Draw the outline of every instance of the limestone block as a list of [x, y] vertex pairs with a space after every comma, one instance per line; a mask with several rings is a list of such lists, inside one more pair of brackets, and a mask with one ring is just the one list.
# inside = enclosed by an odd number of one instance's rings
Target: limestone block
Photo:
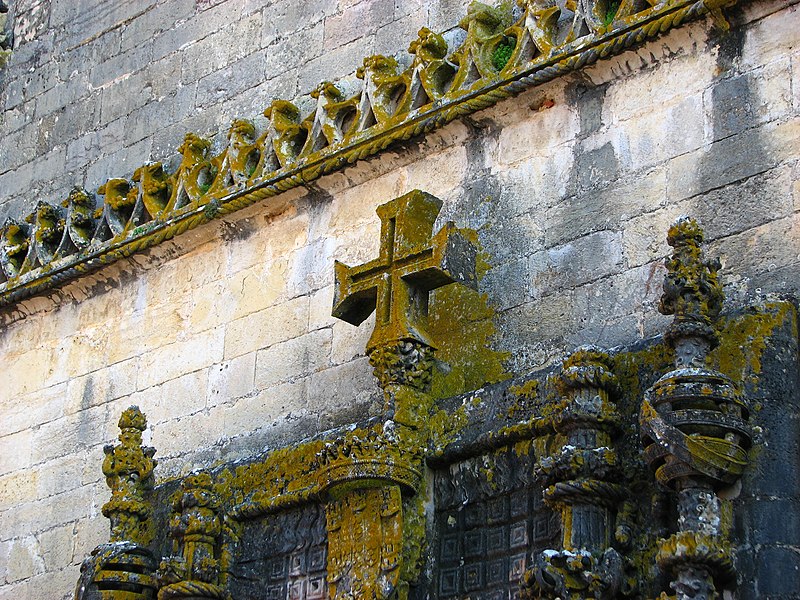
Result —
[[[219, 28], [209, 35], [181, 50], [182, 63], [181, 70], [181, 81], [185, 84], [190, 85], [205, 76], [253, 52], [258, 46], [259, 33], [262, 19], [260, 14], [256, 13], [247, 17], [230, 23], [228, 18], [227, 26]], [[204, 13], [196, 20], [203, 20], [208, 13]], [[196, 36], [192, 39], [198, 40]]]
[[394, 10], [394, 0], [373, 0], [368, 2], [362, 2], [346, 8], [339, 14], [326, 17], [325, 22], [325, 30], [324, 49], [328, 52], [360, 38], [367, 32], [373, 32], [392, 18]]
[[300, 30], [286, 37], [278, 38], [265, 48], [265, 59], [263, 65], [264, 79], [271, 79], [288, 70], [295, 69], [320, 56], [323, 52], [323, 37], [325, 29], [324, 23], [321, 21], [315, 24]]
[[[395, 20], [377, 28], [374, 51], [377, 54], [392, 56], [403, 48], [398, 45], [399, 40], [409, 41], [416, 38], [419, 30], [427, 24], [428, 18], [428, 13], [424, 6], [419, 6], [414, 10], [412, 10], [414, 2], [402, 2], [411, 6], [404, 9], [410, 12], [398, 18], [396, 14], [398, 7], [395, 1]], [[385, 23], [387, 19], [385, 17], [381, 20]]]
[[705, 92], [707, 128], [712, 141], [740, 133], [746, 129], [786, 116], [792, 111], [790, 61], [787, 57], [739, 76], [721, 80]]
[[258, 389], [263, 390], [277, 384], [301, 378], [329, 367], [331, 363], [331, 347], [332, 333], [330, 329], [321, 329], [274, 345], [268, 348], [258, 351], [255, 366], [255, 382]]
[[280, 0], [263, 7], [263, 21], [261, 29], [261, 47], [270, 46], [279, 37], [286, 36], [288, 32], [317, 24], [328, 16], [337, 12], [339, 2], [335, 0], [323, 0], [311, 4], [303, 2], [299, 3], [292, 0]]
[[209, 369], [204, 368], [188, 373], [165, 382], [160, 387], [160, 391], [153, 393], [153, 399], [141, 407], [150, 422], [154, 424], [180, 417], [191, 415], [205, 409], [209, 385], [208, 377]]
[[333, 326], [337, 320], [332, 317], [331, 312], [333, 303], [334, 285], [328, 285], [314, 292], [310, 297], [309, 331], [320, 329]]
[[265, 58], [269, 56], [264, 50], [258, 50], [224, 67], [205, 76], [198, 81], [195, 102], [196, 107], [206, 107], [223, 102], [232, 98], [244, 91], [257, 85], [264, 80], [264, 68]]
[[382, 395], [376, 379], [372, 376], [372, 370], [366, 357], [313, 374], [311, 378], [309, 393], [309, 409], [320, 414], [320, 426], [322, 430], [352, 422], [377, 414], [382, 405]]
[[365, 349], [375, 325], [375, 315], [371, 314], [365, 321], [356, 327], [349, 323], [339, 320], [332, 325], [332, 343], [331, 362], [335, 365], [343, 364], [365, 355]]
[[68, 590], [73, 587], [79, 576], [79, 566], [77, 565], [51, 572], [46, 572], [34, 577], [30, 580], [28, 588], [32, 598], [51, 598], [59, 600], [70, 600], [73, 596], [73, 592]]
[[[378, 229], [373, 229], [376, 233], [379, 229], [379, 222], [374, 211], [378, 205], [401, 195], [406, 187], [405, 174], [402, 169], [393, 169], [385, 174], [361, 184], [344, 190], [334, 196], [328, 208], [329, 218], [325, 232], [319, 230], [320, 234], [332, 235], [339, 239], [350, 241], [347, 236], [355, 231], [360, 243], [349, 243], [350, 249], [361, 251], [363, 246], [372, 246], [376, 255], [379, 242], [379, 235], [372, 235], [371, 231], [364, 231], [364, 227], [369, 227], [377, 222]], [[355, 262], [361, 258], [346, 256], [338, 260]]]
[[[455, 146], [408, 164], [405, 168], [405, 190], [422, 189], [446, 202], [450, 198], [457, 196], [457, 189], [463, 182], [466, 175], [471, 158], [466, 146]], [[386, 200], [392, 199], [388, 196]]]
[[791, 82], [792, 80], [793, 98], [793, 105], [794, 113], [797, 114], [800, 110], [800, 52], [796, 52], [791, 56], [792, 71]]
[[107, 519], [102, 519], [96, 516], [84, 517], [74, 523], [74, 541], [73, 562], [80, 562], [84, 557], [89, 556], [93, 549], [99, 545], [107, 542], [109, 537], [110, 525]]
[[[50, 460], [27, 475], [29, 479], [33, 481], [36, 486], [36, 493], [29, 496], [28, 500], [36, 498], [42, 498], [69, 491], [81, 486], [83, 482], [83, 473], [85, 466], [85, 454], [77, 449], [73, 454]], [[93, 466], [101, 473], [99, 468], [100, 462]]]
[[654, 211], [663, 206], [666, 200], [666, 168], [660, 167], [629, 174], [609, 187], [589, 191], [580, 195], [571, 196], [554, 205], [545, 212], [541, 223], [546, 245], [560, 244], [595, 231], [620, 227], [621, 223], [645, 213]]
[[777, 124], [766, 124], [761, 127], [745, 130], [741, 134], [722, 139], [700, 149], [671, 159], [668, 164], [668, 202], [673, 202], [730, 184], [768, 170], [786, 158], [796, 155], [799, 143], [796, 135], [800, 130], [800, 118]]
[[795, 5], [769, 15], [753, 24], [747, 29], [740, 60], [741, 66], [752, 66], [763, 65], [785, 56], [786, 52], [797, 48], [798, 41], [797, 32], [800, 28], [800, 9]]
[[225, 327], [224, 344], [224, 356], [225, 360], [272, 345], [276, 343], [297, 337], [305, 332], [308, 324], [309, 306], [309, 297], [299, 297], [254, 313], [231, 322]]
[[45, 424], [36, 429], [33, 435], [32, 442], [31, 461], [35, 464], [73, 453], [77, 449], [90, 447], [107, 441], [105, 429], [102, 425], [109, 421], [108, 410], [108, 405], [102, 405], [83, 410], [77, 413], [60, 418]]
[[528, 283], [530, 279], [528, 258], [524, 257], [519, 259], [503, 263], [489, 270], [480, 283], [480, 289], [488, 294], [490, 304], [501, 311], [517, 306], [528, 299]]
[[207, 367], [222, 360], [223, 348], [223, 338], [227, 335], [223, 327], [220, 327], [196, 334], [186, 339], [164, 346], [155, 349], [142, 355], [140, 359], [140, 370], [137, 382], [138, 389], [142, 390], [177, 377], [184, 373], [190, 372]]
[[138, 356], [75, 378], [71, 378], [66, 385], [66, 401], [64, 407], [64, 412], [69, 414], [108, 402], [114, 399], [129, 395], [136, 391], [138, 368]]
[[298, 86], [300, 90], [313, 90], [320, 82], [320, 73], [324, 73], [326, 79], [334, 80], [355, 72], [362, 63], [364, 57], [370, 55], [374, 40], [374, 35], [367, 35], [323, 53], [300, 68]]
[[[686, 97], [692, 97], [702, 93], [714, 80], [716, 69], [715, 58], [712, 53], [698, 52], [676, 57], [672, 60], [659, 62], [654, 69], [637, 71], [634, 76], [612, 78], [603, 100], [602, 119], [604, 123], [612, 125], [625, 121], [633, 117], [649, 113], [656, 107], [673, 105]], [[609, 59], [588, 70], [587, 75], [594, 80], [593, 75], [595, 69], [605, 68], [603, 64], [619, 61], [631, 53], [626, 53], [618, 57]], [[674, 30], [660, 40], [669, 41], [675, 36], [685, 35], [685, 31]], [[691, 29], [693, 35], [701, 35], [697, 27], [690, 25], [687, 30]], [[665, 85], [665, 82], [679, 81], [681, 85]]]
[[[74, 552], [75, 538], [75, 528], [74, 524], [70, 523], [65, 525], [55, 527], [41, 533], [37, 536], [41, 550], [42, 557], [46, 571], [51, 572], [58, 570], [71, 564]], [[63, 593], [63, 590], [59, 590], [58, 593]]]
[[724, 268], [730, 271], [732, 275], [746, 275], [755, 278], [771, 271], [779, 271], [778, 276], [781, 280], [791, 282], [797, 275], [800, 268], [800, 257], [797, 250], [800, 245], [800, 214], [795, 213], [788, 217], [770, 222], [735, 235], [721, 239], [711, 244], [708, 252], [712, 255], [720, 255]]
[[269, 388], [256, 395], [243, 397], [231, 405], [220, 406], [214, 413], [221, 418], [225, 435], [232, 437], [249, 434], [256, 430], [269, 430], [274, 427], [279, 432], [280, 419], [293, 419], [292, 415], [302, 414], [307, 408], [309, 378], [305, 378]]
[[614, 130], [614, 134], [625, 138], [628, 153], [622, 155], [623, 168], [630, 170], [638, 170], [659, 164], [670, 158], [695, 150], [704, 144], [704, 106], [703, 97], [699, 94], [693, 96], [683, 97], [669, 104], [662, 104], [645, 113], [626, 121]]
[[286, 279], [287, 292], [290, 297], [310, 294], [321, 288], [333, 283], [333, 271], [329, 266], [333, 264], [338, 241], [334, 239], [318, 239], [292, 253], [289, 257], [288, 271]]
[[0, 461], [0, 475], [10, 473], [22, 469], [28, 468], [31, 464], [31, 446], [34, 435], [33, 429], [27, 429], [22, 431], [0, 437], [0, 456], [2, 456], [2, 461]]
[[[175, 342], [178, 334], [182, 329], [182, 318], [176, 307], [168, 304], [162, 305], [149, 305], [145, 310], [136, 311], [110, 322], [105, 329], [105, 334], [107, 338], [107, 364], [113, 364], [134, 358], [161, 347], [169, 345]], [[137, 376], [137, 384], [141, 383], [141, 378]]]
[[40, 547], [35, 537], [31, 536], [19, 538], [12, 541], [7, 564], [7, 581], [12, 583], [29, 577], [34, 574], [43, 573], [45, 569], [43, 560], [40, 555]]
[[[262, 211], [241, 218], [223, 222], [221, 235], [227, 242], [220, 250], [226, 254], [225, 271], [227, 276], [237, 271], [246, 269], [283, 258], [288, 253], [306, 244], [308, 239], [309, 217], [308, 212], [299, 210], [292, 205], [272, 216], [261, 215]], [[293, 190], [279, 196], [289, 202], [296, 202], [307, 193]]]
[[122, 29], [120, 41], [122, 52], [141, 44], [143, 40], [148, 40], [155, 37], [158, 33], [170, 29], [176, 23], [190, 18], [195, 14], [196, 6], [195, 0], [169, 0], [171, 1], [149, 6], [146, 11], [126, 23]]
[[[561, 98], [547, 98], [533, 103], [530, 94], [523, 94], [520, 98], [525, 97], [533, 104], [525, 103], [519, 109], [518, 114], [513, 114], [507, 119], [511, 122], [499, 132], [497, 152], [492, 163], [502, 166], [507, 166], [532, 157], [548, 157], [552, 149], [569, 142], [579, 133], [579, 120], [577, 112], [565, 102], [558, 102]], [[556, 103], [548, 107], [551, 102]]]
[[687, 207], [682, 204], [668, 204], [663, 208], [634, 218], [627, 222], [623, 231], [623, 250], [626, 261], [629, 267], [639, 266], [663, 259], [668, 253], [669, 248], [665, 243], [663, 237], [663, 231], [667, 231], [670, 225], [682, 214]]
[[490, 219], [486, 227], [479, 232], [482, 247], [489, 256], [492, 263], [497, 265], [506, 263], [521, 257], [529, 256], [535, 252], [543, 248], [546, 240], [541, 215], [538, 211], [534, 210], [508, 218], [503, 215]]
[[52, 374], [52, 349], [48, 347], [40, 347], [12, 357], [4, 366], [6, 372], [14, 374], [14, 386], [3, 386], [0, 390], [0, 405], [11, 405], [7, 398], [11, 398], [11, 393], [18, 394], [27, 394], [39, 388], [43, 381], [47, 381]]
[[227, 304], [227, 309], [219, 317], [234, 320], [265, 309], [286, 296], [286, 277], [287, 267], [285, 261], [279, 259], [269, 261], [245, 270], [238, 271], [222, 281], [223, 288], [218, 295], [202, 298], [215, 304], [215, 312]]
[[251, 352], [222, 363], [216, 364], [209, 367], [208, 382], [208, 396], [206, 404], [212, 406], [231, 401], [252, 392], [255, 387], [256, 361], [257, 353]]
[[37, 488], [40, 474], [36, 471], [23, 470], [6, 475], [0, 476], [0, 512], [7, 510], [22, 502], [31, 500], [37, 497]]
[[61, 417], [64, 413], [64, 399], [67, 394], [67, 383], [63, 383], [34, 391], [27, 395], [21, 396], [15, 401], [10, 398], [6, 399], [1, 403], [3, 418], [0, 424], [0, 436], [16, 433], [25, 430]]
[[531, 256], [529, 267], [531, 275], [530, 295], [537, 298], [581, 285], [621, 271], [623, 267], [622, 233], [613, 231], [598, 231], [563, 245], [538, 252]]
[[502, 192], [499, 197], [491, 199], [497, 214], [512, 218], [520, 214], [532, 211], [536, 214], [545, 209], [558, 204], [568, 192], [568, 186], [573, 166], [574, 154], [570, 145], [564, 144], [553, 149], [547, 157], [531, 157], [507, 166], [493, 166], [493, 172], [497, 174], [499, 186]]

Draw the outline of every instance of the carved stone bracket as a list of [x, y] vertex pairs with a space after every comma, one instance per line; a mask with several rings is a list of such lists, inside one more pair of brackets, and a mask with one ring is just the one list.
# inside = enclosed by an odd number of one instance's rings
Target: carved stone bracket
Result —
[[659, 543], [657, 560], [661, 568], [675, 577], [671, 585], [679, 600], [691, 598], [698, 600], [717, 598], [717, 586], [732, 580], [735, 574], [732, 555], [721, 524], [720, 500], [715, 492], [718, 488], [735, 483], [741, 476], [748, 462], [747, 450], [751, 442], [747, 405], [734, 382], [725, 375], [705, 367], [706, 355], [717, 343], [717, 334], [713, 326], [722, 306], [723, 292], [716, 274], [720, 263], [704, 259], [702, 249], [703, 233], [696, 221], [683, 217], [669, 229], [668, 242], [676, 250], [666, 262], [667, 271], [660, 310], [675, 317], [665, 339], [675, 348], [675, 369], [662, 377], [648, 390], [642, 402], [640, 420], [645, 457], [654, 469], [658, 483], [676, 493], [678, 520], [676, 533]]
[[418, 491], [422, 478], [423, 448], [406, 439], [400, 439], [393, 423], [389, 420], [382, 429], [356, 430], [328, 445], [317, 455], [321, 490], [326, 500], [326, 516], [328, 535], [328, 580], [331, 598], [336, 600], [356, 598], [383, 599], [405, 596], [407, 585], [401, 578], [405, 540], [404, 529], [403, 494], [413, 495]]

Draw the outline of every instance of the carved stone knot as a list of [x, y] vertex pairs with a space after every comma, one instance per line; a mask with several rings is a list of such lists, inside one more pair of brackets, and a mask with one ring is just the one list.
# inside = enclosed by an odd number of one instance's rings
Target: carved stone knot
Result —
[[401, 340], [380, 345], [373, 349], [369, 355], [369, 361], [374, 370], [374, 374], [384, 389], [390, 384], [405, 385], [421, 391], [429, 391], [434, 363], [434, 352], [431, 347], [415, 340]]
[[751, 442], [750, 429], [746, 422], [748, 410], [735, 385], [726, 375], [706, 369], [681, 369], [669, 373], [657, 381], [646, 394], [642, 404], [640, 418], [646, 459], [655, 470], [657, 480], [663, 485], [675, 489], [687, 478], [700, 478], [715, 486], [731, 484], [741, 476], [747, 464], [747, 451]]

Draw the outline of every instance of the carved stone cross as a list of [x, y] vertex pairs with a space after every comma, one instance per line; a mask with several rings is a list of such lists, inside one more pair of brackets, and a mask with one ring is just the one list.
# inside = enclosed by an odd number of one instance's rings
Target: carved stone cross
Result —
[[381, 221], [381, 244], [378, 258], [352, 268], [336, 261], [335, 266], [336, 283], [332, 315], [357, 326], [377, 309], [375, 328], [366, 347], [368, 355], [378, 346], [396, 341], [416, 341], [435, 348], [426, 331], [429, 292], [442, 286], [457, 282], [476, 288], [475, 266], [476, 248], [450, 221], [433, 237], [433, 225], [442, 205], [441, 200], [420, 190], [415, 190], [378, 207], [376, 211]]

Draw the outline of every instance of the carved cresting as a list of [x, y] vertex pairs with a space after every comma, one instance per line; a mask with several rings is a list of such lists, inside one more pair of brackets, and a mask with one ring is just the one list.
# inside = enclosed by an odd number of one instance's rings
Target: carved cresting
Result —
[[153, 472], [157, 462], [153, 458], [156, 449], [142, 446], [142, 434], [147, 424], [146, 419], [137, 406], [132, 406], [123, 412], [119, 422], [121, 432], [119, 436], [120, 444], [115, 446], [109, 445], [104, 448], [105, 456], [102, 469], [112, 493], [111, 498], [102, 508], [103, 515], [111, 520], [110, 543], [97, 547], [81, 567], [81, 575], [76, 592], [76, 600], [98, 598], [89, 588], [92, 583], [104, 600], [140, 600], [152, 598], [156, 585], [153, 577], [156, 561], [147, 546], [152, 540], [152, 509], [146, 497], [153, 488]]
[[526, 573], [525, 580], [532, 597], [571, 600], [587, 598], [615, 598], [620, 595], [629, 596], [635, 589], [635, 579], [625, 577], [623, 557], [611, 544], [626, 549], [630, 541], [628, 532], [614, 527], [617, 510], [622, 510], [628, 494], [621, 482], [623, 477], [612, 441], [620, 432], [620, 416], [612, 399], [618, 394], [617, 380], [611, 370], [609, 356], [599, 348], [586, 346], [576, 350], [564, 363], [562, 372], [556, 384], [561, 398], [552, 418], [554, 430], [563, 437], [564, 443], [557, 453], [544, 457], [536, 464], [534, 473], [546, 486], [543, 494], [545, 502], [561, 512], [562, 528], [562, 550], [545, 550], [536, 558], [534, 568]]
[[476, 246], [450, 222], [433, 237], [433, 225], [441, 208], [441, 201], [417, 189], [377, 208], [381, 223], [381, 244], [378, 258], [353, 268], [337, 262], [333, 315], [358, 326], [376, 309], [376, 323], [366, 349], [386, 398], [385, 421], [367, 430], [356, 430], [327, 445], [318, 455], [320, 484], [327, 501], [328, 555], [328, 578], [331, 599], [406, 599], [410, 585], [419, 575], [422, 540], [409, 523], [424, 519], [424, 510], [416, 495], [421, 486], [427, 416], [432, 404], [428, 394], [433, 363], [434, 344], [426, 330], [429, 291], [457, 281], [475, 287]]
[[[259, 133], [246, 119], [233, 121], [226, 148], [213, 157], [208, 141], [190, 133], [178, 150], [183, 155], [179, 169], [168, 174], [158, 162], [136, 168], [131, 181], [117, 177], [100, 187], [106, 203], [93, 217], [97, 222], [87, 244], [61, 244], [57, 254], [43, 253], [40, 260], [24, 261], [36, 231], [11, 218], [0, 224], [0, 305], [12, 303], [163, 241], [202, 224], [298, 186], [307, 185], [320, 177], [387, 148], [391, 143], [420, 135], [533, 87], [615, 55], [710, 12], [722, 20], [719, 10], [737, 0], [676, 0], [662, 3], [654, 0], [517, 0], [520, 16], [515, 22], [508, 1], [495, 7], [473, 1], [459, 24], [465, 36], [443, 35], [423, 28], [408, 49], [414, 59], [374, 55], [364, 59], [360, 80], [321, 83], [311, 95], [317, 101], [299, 106], [287, 99], [276, 99], [264, 113], [271, 123]], [[63, 242], [75, 232], [68, 227], [61, 232]], [[48, 232], [55, 244], [58, 228]], [[0, 66], [4, 54], [0, 32]], [[4, 15], [0, 1], [0, 24]]]
[[657, 481], [677, 494], [678, 530], [669, 538], [660, 542], [657, 557], [660, 567], [675, 576], [671, 585], [678, 600], [689, 599], [701, 600], [717, 598], [717, 587], [732, 580], [735, 575], [731, 548], [722, 529], [720, 500], [715, 491], [738, 481], [747, 463], [751, 437], [747, 423], [748, 409], [734, 382], [724, 375], [705, 366], [706, 355], [718, 342], [718, 335], [712, 326], [722, 307], [723, 293], [717, 277], [719, 262], [705, 260], [701, 247], [703, 232], [695, 220], [683, 217], [670, 228], [667, 241], [675, 250], [666, 263], [667, 270], [660, 311], [675, 317], [665, 337], [675, 350], [675, 369], [659, 379], [645, 395], [641, 407], [640, 420], [646, 458], [654, 469]]

